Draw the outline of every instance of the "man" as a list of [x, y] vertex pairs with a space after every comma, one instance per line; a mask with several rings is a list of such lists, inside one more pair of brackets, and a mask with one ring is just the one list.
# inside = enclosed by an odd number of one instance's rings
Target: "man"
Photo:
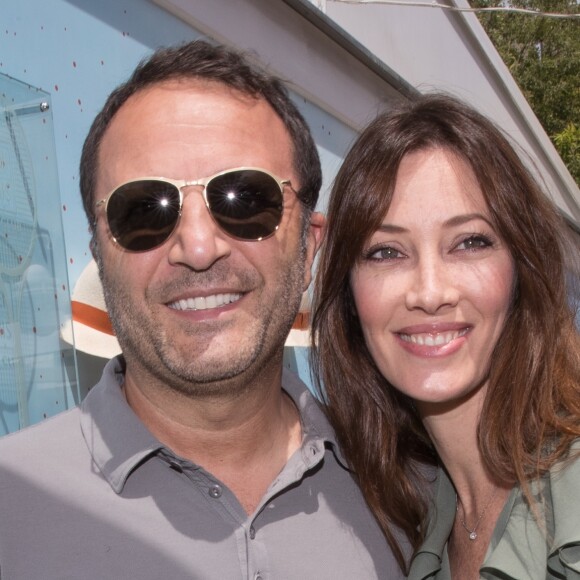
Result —
[[0, 442], [0, 569], [2, 579], [63, 578], [338, 579], [399, 578], [401, 572], [342, 459], [332, 432], [317, 405], [297, 378], [282, 372], [283, 345], [311, 277], [312, 261], [322, 236], [323, 218], [313, 211], [321, 182], [319, 161], [311, 134], [280, 83], [233, 51], [200, 41], [157, 52], [111, 95], [88, 134], [81, 162], [81, 192], [93, 234], [91, 247], [99, 267], [107, 305], [123, 355], [109, 362], [102, 379], [80, 407]]

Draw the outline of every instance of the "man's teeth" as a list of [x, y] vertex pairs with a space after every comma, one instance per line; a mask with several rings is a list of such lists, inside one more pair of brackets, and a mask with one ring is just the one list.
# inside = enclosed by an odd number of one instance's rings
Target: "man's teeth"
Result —
[[420, 345], [431, 346], [437, 346], [446, 345], [457, 338], [466, 334], [468, 330], [467, 328], [461, 330], [444, 333], [440, 333], [432, 334], [428, 333], [416, 334], [400, 334], [401, 339], [405, 341]]
[[236, 301], [240, 299], [242, 295], [238, 293], [223, 293], [225, 294], [208, 295], [210, 296], [184, 299], [168, 304], [169, 307], [176, 310], [202, 310], [216, 308]]

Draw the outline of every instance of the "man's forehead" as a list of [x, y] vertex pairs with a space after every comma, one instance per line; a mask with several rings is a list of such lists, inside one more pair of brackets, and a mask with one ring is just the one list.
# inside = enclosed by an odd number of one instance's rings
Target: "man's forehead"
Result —
[[259, 93], [241, 89], [219, 80], [211, 79], [195, 76], [182, 76], [168, 79], [152, 84], [143, 90], [158, 88], [164, 88], [170, 90], [184, 90], [182, 91], [194, 90], [210, 94], [212, 93], [219, 94], [227, 94], [234, 98], [244, 101], [256, 101], [264, 99]]
[[288, 133], [287, 127], [268, 101], [262, 97], [249, 94], [217, 81], [186, 77], [188, 78], [171, 79], [150, 85], [139, 90], [128, 98], [114, 115], [104, 133], [103, 140], [122, 123], [124, 132], [131, 129], [138, 129], [144, 125], [151, 126], [157, 124], [180, 125], [195, 124], [202, 125], [205, 119], [209, 123], [227, 123], [237, 128], [237, 121], [241, 116], [241, 120], [251, 119], [249, 126], [260, 121], [271, 123], [274, 131], [276, 124], [283, 132]]
[[[131, 96], [115, 115], [103, 137], [99, 153], [100, 169], [110, 168], [118, 164], [130, 164], [133, 159], [143, 160], [158, 154], [160, 166], [164, 155], [186, 157], [194, 165], [198, 162], [204, 166], [204, 160], [215, 160], [223, 157], [226, 166], [216, 166], [215, 171], [235, 166], [256, 166], [267, 160], [270, 164], [264, 168], [274, 173], [287, 175], [293, 166], [293, 147], [291, 138], [285, 125], [266, 100], [247, 95], [222, 83], [195, 79], [178, 79], [155, 84], [143, 89]], [[167, 177], [185, 178], [180, 170], [179, 175], [163, 175]], [[200, 175], [192, 175], [187, 178], [196, 178]]]

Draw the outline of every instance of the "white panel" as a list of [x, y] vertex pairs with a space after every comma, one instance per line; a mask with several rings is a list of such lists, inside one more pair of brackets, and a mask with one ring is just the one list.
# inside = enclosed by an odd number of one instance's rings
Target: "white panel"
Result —
[[401, 97], [397, 91], [288, 6], [281, 1], [247, 0], [153, 0], [214, 40], [256, 53], [258, 59], [277, 74], [288, 81], [295, 91], [351, 127], [359, 129], [368, 122], [385, 103]]
[[[514, 139], [537, 167], [546, 183], [546, 189], [565, 214], [578, 223], [580, 219], [580, 191], [556, 151], [500, 57], [474, 14], [457, 13], [430, 6], [427, 0], [424, 7], [389, 4], [353, 4], [327, 0], [325, 4], [325, 13], [370, 51], [421, 91], [444, 90], [464, 98], [488, 115]], [[456, 5], [468, 7], [466, 0], [454, 0]]]

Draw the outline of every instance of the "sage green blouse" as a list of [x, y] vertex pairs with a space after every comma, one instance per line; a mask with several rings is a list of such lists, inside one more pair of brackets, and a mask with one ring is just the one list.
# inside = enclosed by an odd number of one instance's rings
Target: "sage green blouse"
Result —
[[[571, 463], [555, 467], [540, 481], [532, 486], [534, 496], [544, 502], [542, 510], [544, 532], [535, 520], [519, 488], [513, 489], [498, 519], [483, 563], [480, 569], [480, 578], [487, 580], [495, 579], [508, 580], [550, 580], [555, 579], [580, 580], [580, 457]], [[408, 580], [451, 580], [447, 548], [447, 541], [452, 529], [456, 512], [456, 497], [453, 485], [444, 471], [439, 470], [433, 505], [429, 515], [429, 527], [426, 539], [413, 558]], [[573, 453], [580, 451], [580, 440], [572, 446]]]

